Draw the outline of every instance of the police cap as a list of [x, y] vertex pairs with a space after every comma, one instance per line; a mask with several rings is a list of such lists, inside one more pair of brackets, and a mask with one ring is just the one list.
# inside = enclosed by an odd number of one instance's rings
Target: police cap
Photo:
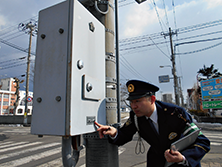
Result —
[[129, 94], [129, 95], [127, 99], [127, 100], [131, 100], [138, 99], [142, 97], [154, 95], [159, 89], [158, 87], [147, 82], [136, 80], [129, 80], [126, 84]]

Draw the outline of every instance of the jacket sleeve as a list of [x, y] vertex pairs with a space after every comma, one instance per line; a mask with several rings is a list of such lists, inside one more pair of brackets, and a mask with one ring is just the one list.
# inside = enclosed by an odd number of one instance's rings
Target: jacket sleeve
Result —
[[[189, 164], [192, 167], [197, 167], [201, 160], [208, 151], [209, 153], [210, 147], [210, 142], [208, 138], [204, 136], [201, 130], [195, 142], [190, 146], [181, 152], [186, 158], [188, 160]], [[193, 132], [195, 130], [199, 129], [193, 122], [192, 117], [185, 111], [183, 115], [184, 115], [187, 122], [186, 126], [183, 132], [184, 135], [186, 135]]]
[[118, 146], [123, 145], [128, 142], [132, 140], [134, 134], [136, 133], [137, 129], [135, 125], [134, 118], [134, 114], [131, 110], [130, 115], [129, 119], [124, 123], [124, 125], [120, 128], [118, 129], [118, 133], [116, 138], [115, 139], [111, 139], [109, 136], [109, 141], [110, 143], [118, 145]]

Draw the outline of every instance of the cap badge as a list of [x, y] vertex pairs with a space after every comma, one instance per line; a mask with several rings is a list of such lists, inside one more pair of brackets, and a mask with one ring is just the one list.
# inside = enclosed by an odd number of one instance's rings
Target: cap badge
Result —
[[134, 92], [134, 85], [133, 84], [129, 84], [128, 87], [128, 92], [131, 92], [129, 93]]
[[170, 140], [174, 139], [177, 135], [177, 133], [173, 132], [171, 132], [168, 137]]

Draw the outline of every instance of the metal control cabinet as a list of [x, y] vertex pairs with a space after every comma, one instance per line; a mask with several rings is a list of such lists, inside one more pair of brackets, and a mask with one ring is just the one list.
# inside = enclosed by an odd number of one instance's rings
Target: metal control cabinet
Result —
[[105, 110], [105, 29], [103, 25], [76, 0], [69, 0], [43, 10], [39, 12], [39, 23], [35, 66], [33, 116], [32, 114], [31, 133], [41, 135], [49, 135], [72, 136], [91, 132], [95, 131], [94, 120], [105, 124], [106, 117]]

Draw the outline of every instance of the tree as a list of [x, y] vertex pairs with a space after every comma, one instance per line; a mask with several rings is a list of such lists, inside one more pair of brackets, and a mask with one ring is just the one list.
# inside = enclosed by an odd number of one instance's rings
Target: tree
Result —
[[[198, 69], [200, 70], [196, 73], [201, 74], [202, 74], [202, 77], [197, 79], [199, 80], [198, 81], [209, 79], [220, 77], [222, 76], [222, 74], [217, 70], [219, 69], [214, 69], [214, 65], [213, 63], [210, 67], [206, 67], [205, 64], [202, 69]], [[204, 78], [205, 77], [207, 78]]]
[[16, 91], [15, 93], [16, 97], [16, 102], [14, 104], [14, 113], [13, 114], [15, 115], [17, 107], [19, 103], [20, 98], [19, 93], [19, 88], [20, 88], [19, 84], [24, 82], [24, 80], [20, 81], [19, 79], [15, 77], [14, 80], [16, 81], [13, 81], [17, 84], [15, 85]]
[[120, 84], [120, 104], [121, 102], [120, 107], [122, 108], [126, 108], [126, 107], [130, 105], [128, 103], [127, 105], [126, 98], [128, 97], [128, 93], [127, 88], [125, 84]]

